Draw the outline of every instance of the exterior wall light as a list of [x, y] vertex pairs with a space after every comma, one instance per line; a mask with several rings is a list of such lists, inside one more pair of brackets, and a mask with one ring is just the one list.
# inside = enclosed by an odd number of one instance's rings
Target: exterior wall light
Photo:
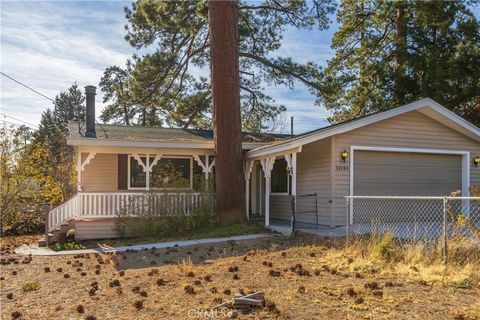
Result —
[[474, 163], [475, 167], [479, 167], [478, 166], [480, 163], [480, 156], [476, 156], [473, 160], [473, 165]]
[[345, 150], [341, 152], [340, 156], [342, 161], [345, 162], [348, 156], [348, 152]]

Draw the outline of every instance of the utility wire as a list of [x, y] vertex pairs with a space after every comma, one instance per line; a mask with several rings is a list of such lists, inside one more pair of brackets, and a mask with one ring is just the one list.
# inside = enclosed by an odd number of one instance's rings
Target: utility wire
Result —
[[11, 122], [6, 120], [1, 120], [0, 122], [9, 123], [7, 124], [13, 125], [18, 127], [22, 127], [23, 126], [28, 128], [29, 129], [36, 129], [28, 126], [27, 126], [16, 123]]
[[8, 115], [1, 112], [0, 113], [0, 114], [4, 116], [5, 117], [21, 122], [29, 126], [33, 127], [38, 128], [38, 126], [27, 122], [14, 117]]
[[52, 102], [54, 102], [55, 101], [51, 98], [43, 94], [36, 90], [21, 82], [8, 75], [3, 72], [0, 71], [0, 75], [1, 74], [6, 77], [15, 82], [28, 89], [45, 98], [51, 101]]
[[[54, 100], [51, 98], [43, 94], [38, 91], [19, 81], [8, 75], [3, 72], [0, 71], [0, 74], [19, 84], [24, 87], [45, 98], [49, 100], [54, 103]], [[38, 126], [33, 125], [26, 122], [22, 120], [17, 119], [7, 115], [0, 113], [1, 114], [12, 119], [19, 121], [34, 127], [38, 128]], [[97, 121], [95, 119], [95, 122], [100, 126], [106, 137], [107, 135], [107, 134], [105, 130], [101, 124]], [[80, 122], [80, 118], [78, 121]]]

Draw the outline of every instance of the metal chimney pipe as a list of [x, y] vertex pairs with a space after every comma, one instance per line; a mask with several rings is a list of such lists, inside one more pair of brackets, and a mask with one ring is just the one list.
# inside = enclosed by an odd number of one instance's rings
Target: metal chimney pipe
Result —
[[291, 137], [295, 136], [294, 135], [294, 118], [295, 117], [291, 116]]
[[95, 103], [96, 87], [92, 85], [87, 85], [89, 86], [85, 86], [86, 104], [86, 126], [85, 137], [92, 138], [96, 138], [95, 121]]

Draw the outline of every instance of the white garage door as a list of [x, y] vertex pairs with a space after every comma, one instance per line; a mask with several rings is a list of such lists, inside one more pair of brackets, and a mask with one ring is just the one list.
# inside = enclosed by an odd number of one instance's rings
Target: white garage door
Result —
[[462, 157], [458, 155], [424, 154], [418, 153], [389, 152], [371, 151], [361, 151], [357, 150], [354, 154], [354, 195], [365, 196], [439, 196], [448, 195], [452, 192], [461, 189], [461, 179], [462, 175], [461, 164]]

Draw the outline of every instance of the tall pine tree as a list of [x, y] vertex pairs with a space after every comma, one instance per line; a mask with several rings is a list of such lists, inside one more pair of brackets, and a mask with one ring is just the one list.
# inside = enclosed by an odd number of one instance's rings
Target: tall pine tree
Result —
[[[155, 1], [139, 0], [126, 9], [127, 27], [127, 39], [132, 46], [140, 50], [150, 52], [139, 57], [135, 55], [126, 67], [128, 81], [122, 83], [122, 91], [119, 82], [112, 81], [111, 69], [106, 70], [103, 83], [102, 90], [116, 93], [107, 97], [109, 107], [102, 115], [103, 120], [125, 123], [123, 107], [129, 106], [134, 113], [135, 124], [158, 125], [168, 125], [186, 127], [212, 127], [211, 90], [208, 68], [210, 61], [210, 34], [208, 19], [208, 4], [206, 0], [194, 1]], [[284, 31], [288, 28], [295, 28], [301, 30], [316, 28], [325, 29], [329, 24], [329, 15], [335, 9], [335, 1], [329, 0], [300, 1], [296, 0], [266, 0], [257, 2], [242, 1], [238, 2], [238, 36], [242, 126], [244, 130], [260, 132], [268, 129], [268, 124], [285, 110], [285, 106], [278, 104], [264, 92], [264, 85], [280, 85], [292, 87], [297, 83], [304, 83], [314, 94], [322, 89], [319, 74], [320, 67], [313, 62], [299, 64], [290, 57], [276, 57], [275, 52], [280, 48]]]
[[468, 118], [469, 111], [480, 101], [480, 33], [479, 22], [466, 1], [418, 1], [404, 0], [395, 2], [376, 0], [363, 1], [343, 0], [337, 18], [342, 25], [332, 40], [332, 47], [336, 52], [334, 58], [330, 60], [322, 76], [330, 88], [319, 100], [329, 109], [333, 111], [332, 123], [395, 107], [425, 97], [430, 97], [457, 113]]
[[42, 197], [41, 201], [57, 204], [68, 199], [75, 190], [74, 186], [75, 176], [74, 163], [75, 165], [73, 148], [66, 143], [66, 136], [68, 132], [68, 121], [77, 120], [83, 121], [85, 116], [84, 95], [75, 83], [66, 91], [62, 92], [55, 97], [53, 109], [47, 109], [42, 115], [39, 128], [35, 133], [23, 156], [17, 164], [25, 176], [31, 178], [41, 189]]

